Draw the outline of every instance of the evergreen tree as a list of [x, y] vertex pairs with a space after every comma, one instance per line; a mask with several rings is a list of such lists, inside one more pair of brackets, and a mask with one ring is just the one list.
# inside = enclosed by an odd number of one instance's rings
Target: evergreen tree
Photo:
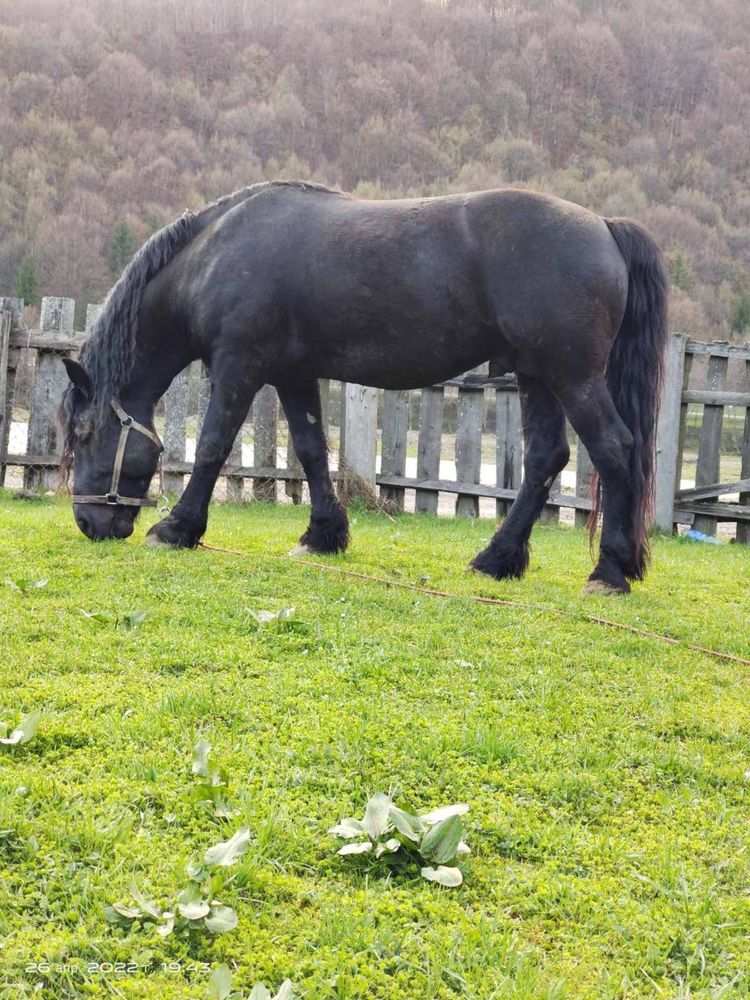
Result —
[[133, 234], [126, 221], [121, 220], [116, 223], [109, 248], [108, 260], [111, 273], [114, 280], [118, 278], [132, 257], [135, 249]]
[[742, 335], [750, 328], [750, 294], [744, 292], [739, 298], [731, 323], [732, 332]]
[[679, 250], [668, 260], [668, 268], [673, 285], [685, 292], [689, 291], [692, 281], [689, 267], [681, 250]]
[[35, 260], [33, 256], [27, 253], [22, 260], [17, 274], [13, 293], [15, 297], [23, 299], [26, 305], [37, 305], [39, 301], [37, 292], [38, 290], [38, 280]]

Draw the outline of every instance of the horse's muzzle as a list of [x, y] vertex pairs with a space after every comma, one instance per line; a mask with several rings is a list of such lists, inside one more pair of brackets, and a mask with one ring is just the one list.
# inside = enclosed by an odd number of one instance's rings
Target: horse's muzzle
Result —
[[134, 527], [134, 519], [132, 514], [127, 510], [102, 507], [95, 508], [87, 505], [74, 505], [74, 516], [79, 529], [92, 541], [111, 539], [125, 539], [132, 534]]

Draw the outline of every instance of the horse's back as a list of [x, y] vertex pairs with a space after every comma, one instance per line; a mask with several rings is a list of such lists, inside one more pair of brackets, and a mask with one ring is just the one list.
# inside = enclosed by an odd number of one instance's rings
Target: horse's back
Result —
[[628, 286], [624, 263], [603, 219], [578, 206], [549, 196], [511, 189], [420, 199], [369, 201], [303, 185], [270, 185], [233, 205], [188, 247], [185, 290], [198, 290], [203, 314], [221, 311], [228, 322], [257, 328], [281, 325], [294, 332], [299, 355], [313, 351], [321, 358], [322, 374], [376, 384], [395, 384], [394, 377], [421, 384], [504, 353], [534, 367], [542, 341], [554, 340], [558, 327], [576, 336], [597, 311], [596, 322], [619, 325]]

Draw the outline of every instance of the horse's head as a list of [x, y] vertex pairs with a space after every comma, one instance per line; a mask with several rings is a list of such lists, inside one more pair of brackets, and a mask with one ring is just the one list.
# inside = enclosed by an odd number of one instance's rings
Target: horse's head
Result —
[[63, 398], [61, 413], [64, 434], [63, 475], [67, 477], [71, 464], [74, 469], [73, 506], [76, 523], [83, 533], [92, 540], [127, 537], [132, 533], [136, 516], [142, 506], [156, 506], [155, 501], [145, 499], [150, 482], [156, 469], [162, 446], [155, 432], [135, 419], [114, 399], [102, 407], [96, 405], [91, 379], [83, 365], [69, 359], [63, 359], [71, 383]]

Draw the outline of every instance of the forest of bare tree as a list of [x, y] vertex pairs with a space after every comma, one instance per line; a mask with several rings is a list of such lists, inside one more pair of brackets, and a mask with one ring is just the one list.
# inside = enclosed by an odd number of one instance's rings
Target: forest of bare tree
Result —
[[279, 177], [312, 178], [371, 197], [424, 195], [516, 184], [546, 190], [608, 215], [630, 215], [649, 226], [666, 253], [672, 279], [672, 327], [709, 339], [749, 336], [750, 318], [750, 7], [745, 0], [354, 0], [0, 0], [0, 294], [67, 294], [85, 302], [101, 299], [137, 245], [175, 215], [259, 179]]

